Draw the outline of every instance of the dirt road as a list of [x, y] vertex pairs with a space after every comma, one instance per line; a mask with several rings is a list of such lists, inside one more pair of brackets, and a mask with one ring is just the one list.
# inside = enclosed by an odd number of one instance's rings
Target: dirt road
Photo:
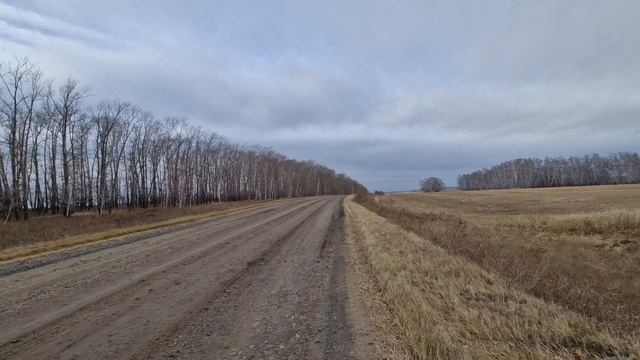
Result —
[[0, 270], [0, 359], [170, 358], [237, 359], [327, 359], [374, 358], [374, 334], [356, 298], [344, 236], [340, 197], [318, 197], [277, 203], [220, 219], [197, 223], [177, 229], [143, 236], [107, 246], [92, 247]]

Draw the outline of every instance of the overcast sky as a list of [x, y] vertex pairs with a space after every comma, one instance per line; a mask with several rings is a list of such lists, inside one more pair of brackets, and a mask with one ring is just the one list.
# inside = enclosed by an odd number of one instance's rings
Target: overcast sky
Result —
[[183, 116], [238, 143], [269, 146], [295, 159], [313, 159], [361, 181], [372, 190], [403, 190], [416, 188], [420, 178], [437, 175], [453, 186], [457, 175], [517, 157], [571, 155], [640, 150], [640, 1], [559, 1], [416, 1], [335, 0], [313, 1], [291, 0], [250, 1], [82, 0], [0, 1], [0, 57], [29, 56], [50, 77], [60, 80], [72, 76], [91, 86], [94, 100], [121, 98], [153, 111], [158, 116]]

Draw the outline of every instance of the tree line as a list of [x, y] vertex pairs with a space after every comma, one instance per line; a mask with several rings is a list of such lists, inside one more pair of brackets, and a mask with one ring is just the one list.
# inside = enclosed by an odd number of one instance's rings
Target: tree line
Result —
[[117, 208], [188, 206], [214, 202], [241, 200], [259, 200], [333, 194], [367, 193], [367, 189], [356, 181], [312, 161], [296, 161], [269, 149], [235, 144], [216, 134], [191, 125], [183, 118], [157, 119], [154, 114], [128, 102], [119, 100], [103, 101], [92, 107], [84, 104], [91, 91], [72, 78], [56, 86], [52, 80], [46, 80], [36, 65], [26, 58], [5, 63], [0, 66], [0, 215], [4, 220], [26, 218], [31, 214], [60, 213], [68, 217], [76, 210], [95, 210], [101, 213]]
[[523, 188], [573, 186], [640, 183], [640, 158], [637, 153], [627, 152], [621, 152], [607, 156], [591, 155], [566, 157], [550, 157], [543, 159], [533, 158], [510, 160], [489, 168], [458, 176], [458, 188], [464, 190]]

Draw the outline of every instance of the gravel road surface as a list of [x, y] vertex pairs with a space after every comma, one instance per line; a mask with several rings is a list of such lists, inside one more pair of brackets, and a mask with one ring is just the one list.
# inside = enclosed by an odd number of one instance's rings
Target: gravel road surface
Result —
[[375, 359], [375, 335], [367, 316], [360, 306], [348, 249], [344, 239], [342, 197], [326, 196], [279, 202], [223, 218], [206, 221], [112, 243], [48, 256], [47, 258], [0, 269], [0, 359], [162, 359], [173, 358], [198, 359]]

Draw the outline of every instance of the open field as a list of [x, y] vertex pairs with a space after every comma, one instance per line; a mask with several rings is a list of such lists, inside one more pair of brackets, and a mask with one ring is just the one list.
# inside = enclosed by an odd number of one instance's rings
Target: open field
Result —
[[57, 254], [52, 262], [7, 272], [0, 268], [0, 359], [134, 358], [237, 359], [260, 358], [325, 359], [370, 359], [374, 357], [374, 333], [369, 326], [367, 316], [359, 309], [348, 268], [350, 252], [346, 251], [341, 213], [342, 196], [330, 196], [277, 202], [222, 218], [211, 219], [170, 231], [143, 236], [102, 249], [91, 249], [81, 254]]
[[399, 194], [373, 197], [359, 197], [358, 201], [366, 207], [405, 229], [433, 242], [452, 254], [461, 255], [488, 271], [501, 276], [507, 286], [557, 304], [593, 320], [613, 333], [632, 338], [637, 343], [640, 336], [640, 225], [640, 186], [636, 185], [587, 187], [461, 192]]
[[452, 254], [435, 243], [397, 225], [350, 200], [346, 205], [348, 237], [355, 246], [356, 256], [364, 259], [364, 277], [373, 280], [375, 291], [368, 293], [373, 301], [383, 303], [382, 312], [389, 312], [387, 324], [380, 325], [398, 340], [389, 357], [395, 359], [547, 359], [637, 358], [640, 354], [640, 344], [633, 339], [607, 331], [585, 316], [530, 295], [512, 287], [501, 277], [486, 271], [464, 257]]

